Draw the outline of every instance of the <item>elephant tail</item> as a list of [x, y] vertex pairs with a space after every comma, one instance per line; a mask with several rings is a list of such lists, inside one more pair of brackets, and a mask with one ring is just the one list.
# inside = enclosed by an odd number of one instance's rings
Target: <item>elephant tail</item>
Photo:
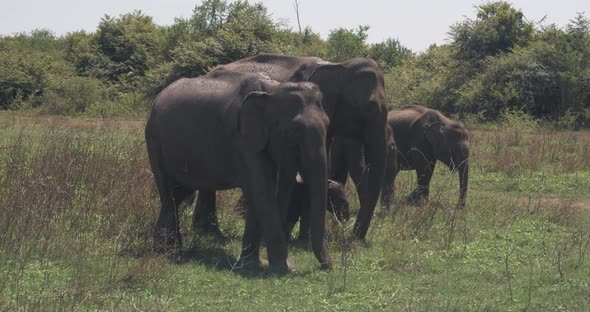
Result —
[[152, 110], [148, 119], [146, 123], [145, 132], [146, 147], [150, 164], [156, 183], [159, 189], [161, 186], [161, 180], [162, 168], [161, 164], [162, 158], [162, 153], [161, 144], [159, 139], [159, 135], [157, 129], [157, 122], [155, 118], [156, 113]]

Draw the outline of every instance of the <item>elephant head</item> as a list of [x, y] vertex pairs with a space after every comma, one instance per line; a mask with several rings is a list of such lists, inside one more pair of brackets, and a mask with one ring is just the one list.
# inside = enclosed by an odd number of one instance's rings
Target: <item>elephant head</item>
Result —
[[325, 232], [325, 214], [327, 203], [327, 161], [326, 138], [329, 121], [321, 106], [322, 95], [318, 87], [311, 83], [296, 83], [288, 82], [275, 87], [270, 93], [257, 91], [250, 93], [244, 98], [239, 118], [238, 127], [247, 147], [256, 153], [266, 152], [269, 157], [277, 162], [277, 199], [284, 227], [286, 220], [286, 212], [298, 171], [305, 178], [311, 209], [310, 222], [311, 226], [312, 248], [323, 268], [328, 268], [331, 264], [324, 240]]
[[310, 77], [310, 81], [318, 84], [324, 95], [323, 105], [331, 120], [328, 137], [339, 136], [355, 139], [362, 143], [364, 150], [365, 168], [360, 185], [359, 196], [361, 206], [354, 230], [356, 236], [362, 239], [366, 235], [382, 185], [385, 166], [387, 137], [386, 133], [387, 101], [385, 96], [383, 75], [377, 64], [373, 60], [362, 58], [356, 58], [340, 64], [320, 64]]
[[435, 158], [446, 164], [452, 170], [456, 170], [459, 172], [460, 186], [460, 198], [456, 208], [463, 208], [465, 205], [466, 195], [468, 183], [469, 157], [470, 150], [469, 145], [469, 135], [462, 123], [456, 122], [442, 116], [436, 111], [430, 110], [422, 116], [425, 120], [424, 127], [424, 135], [426, 139], [431, 146]]
[[346, 194], [345, 187], [340, 183], [336, 181], [330, 180], [328, 182], [328, 195], [327, 193], [328, 201], [328, 210], [340, 221], [348, 221], [350, 217], [349, 208], [349, 203]]

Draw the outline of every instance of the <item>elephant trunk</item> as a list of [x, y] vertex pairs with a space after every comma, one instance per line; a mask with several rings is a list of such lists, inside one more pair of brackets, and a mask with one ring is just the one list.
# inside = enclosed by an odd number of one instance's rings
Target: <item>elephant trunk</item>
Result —
[[457, 204], [457, 208], [461, 209], [465, 207], [468, 184], [468, 180], [469, 166], [468, 159], [465, 159], [458, 167], [460, 183], [460, 195], [459, 200]]
[[325, 135], [324, 137], [316, 138], [310, 142], [306, 142], [307, 146], [303, 148], [302, 157], [302, 163], [304, 178], [309, 196], [309, 218], [311, 233], [311, 243], [313, 252], [320, 263], [322, 269], [330, 269], [332, 265], [332, 261], [328, 252], [325, 240], [325, 221], [327, 202], [328, 179], [327, 178], [327, 159], [326, 146], [316, 141], [325, 142]]
[[460, 209], [465, 207], [468, 184], [469, 164], [469, 143], [459, 144], [459, 150], [457, 158], [461, 161], [457, 163], [457, 168], [459, 173], [460, 185], [460, 195], [459, 200], [456, 207]]
[[360, 208], [357, 219], [354, 226], [354, 235], [359, 239], [364, 239], [367, 233], [373, 214], [383, 183], [383, 179], [386, 161], [386, 134], [384, 122], [382, 123], [377, 122], [365, 135], [365, 139], [363, 143], [364, 148], [365, 166], [360, 185], [361, 189], [359, 193]]

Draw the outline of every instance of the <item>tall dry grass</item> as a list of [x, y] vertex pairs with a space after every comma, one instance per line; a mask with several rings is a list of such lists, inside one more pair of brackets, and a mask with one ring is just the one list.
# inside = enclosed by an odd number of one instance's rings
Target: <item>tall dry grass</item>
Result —
[[586, 131], [576, 132], [547, 130], [543, 129], [535, 130], [494, 129], [474, 131], [471, 138], [472, 156], [473, 161], [471, 163], [484, 172], [503, 172], [510, 173], [516, 170], [543, 171], [550, 173], [568, 173], [586, 170], [590, 170], [590, 132]]
[[[92, 271], [91, 264], [115, 266], [116, 257], [122, 252], [132, 255], [137, 255], [149, 251], [152, 225], [157, 212], [157, 193], [153, 186], [153, 179], [150, 173], [143, 140], [139, 132], [134, 130], [127, 133], [113, 131], [107, 126], [91, 129], [75, 129], [59, 126], [31, 125], [26, 127], [8, 126], [3, 128], [0, 149], [0, 261], [0, 298], [8, 294], [25, 296], [27, 291], [19, 291], [19, 287], [43, 292], [51, 283], [51, 274], [43, 270], [48, 262], [56, 263], [74, 276], [87, 274], [82, 272]], [[90, 275], [81, 281], [88, 284], [73, 287], [81, 291], [98, 283], [109, 283], [113, 276], [100, 276], [94, 281]], [[40, 276], [31, 275], [31, 266], [36, 267]], [[47, 296], [60, 296], [48, 290]], [[18, 296], [10, 300], [19, 300]]]

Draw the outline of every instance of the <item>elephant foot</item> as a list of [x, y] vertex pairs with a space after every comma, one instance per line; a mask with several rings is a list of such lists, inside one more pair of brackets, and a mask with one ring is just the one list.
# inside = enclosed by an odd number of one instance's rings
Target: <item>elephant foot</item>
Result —
[[234, 269], [241, 269], [245, 270], [254, 271], [261, 270], [265, 264], [265, 261], [261, 260], [258, 256], [245, 255], [241, 255], [234, 265]]
[[181, 248], [181, 238], [180, 233], [175, 231], [171, 231], [165, 228], [159, 228], [154, 233], [154, 249], [157, 253], [166, 254], [175, 254], [179, 252]]
[[193, 229], [200, 235], [213, 237], [214, 238], [219, 240], [224, 241], [227, 239], [223, 234], [220, 229], [218, 225], [219, 224], [212, 223], [210, 224], [201, 224], [193, 225]]
[[391, 207], [382, 205], [380, 210], [376, 211], [375, 213], [377, 216], [382, 218], [390, 214], [390, 208]]
[[294, 272], [296, 271], [295, 266], [292, 261], [287, 258], [285, 261], [281, 261], [269, 263], [269, 271], [271, 274], [282, 275]]
[[428, 202], [427, 198], [423, 195], [416, 192], [414, 192], [406, 197], [406, 202], [412, 205], [419, 206], [424, 206]]
[[328, 271], [332, 269], [332, 263], [330, 262], [326, 263], [321, 263], [320, 266], [320, 270], [324, 271]]
[[456, 209], [460, 210], [465, 208], [465, 204], [464, 202], [461, 202], [457, 203], [457, 204], [455, 208]]

